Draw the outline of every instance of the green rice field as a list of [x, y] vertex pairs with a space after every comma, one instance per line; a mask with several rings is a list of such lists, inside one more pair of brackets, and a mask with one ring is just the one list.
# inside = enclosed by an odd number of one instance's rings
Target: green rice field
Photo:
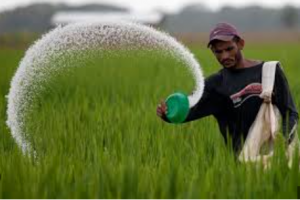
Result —
[[[278, 140], [271, 168], [265, 171], [261, 165], [238, 163], [229, 145], [225, 144], [218, 128], [216, 121], [211, 117], [180, 125], [165, 123], [156, 116], [156, 106], [163, 99], [174, 92], [181, 91], [188, 93], [193, 91], [194, 81], [189, 71], [171, 58], [164, 59], [154, 55], [145, 55], [113, 56], [97, 60], [89, 65], [73, 69], [68, 73], [60, 74], [49, 82], [36, 100], [35, 107], [26, 118], [26, 127], [30, 140], [38, 155], [38, 161], [24, 156], [13, 139], [9, 129], [5, 124], [7, 101], [5, 97], [9, 91], [11, 80], [26, 50], [0, 49], [0, 198], [297, 198], [297, 186], [300, 186], [300, 172], [296, 161], [290, 169], [284, 156], [284, 140]], [[254, 45], [246, 46], [244, 54], [247, 58], [266, 60], [279, 60], [283, 65], [297, 108], [300, 108], [300, 44]], [[221, 69], [209, 49], [191, 46], [191, 50], [199, 61], [206, 76]]]

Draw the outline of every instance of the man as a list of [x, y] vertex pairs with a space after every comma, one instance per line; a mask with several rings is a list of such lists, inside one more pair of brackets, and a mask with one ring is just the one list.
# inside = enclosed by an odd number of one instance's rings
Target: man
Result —
[[[191, 121], [212, 115], [216, 118], [221, 132], [227, 142], [227, 133], [232, 137], [233, 148], [237, 153], [241, 148], [242, 139], [246, 139], [248, 131], [253, 123], [262, 104], [263, 100], [260, 96], [262, 90], [262, 86], [261, 82], [263, 61], [245, 59], [242, 53], [245, 43], [237, 30], [233, 25], [226, 23], [219, 23], [210, 33], [208, 46], [218, 61], [223, 67], [221, 70], [205, 79], [205, 86], [203, 96], [195, 106], [191, 108], [185, 122]], [[288, 143], [290, 143], [294, 137], [296, 132], [296, 127], [298, 119], [298, 114], [285, 76], [282, 69], [278, 64], [276, 68], [275, 82], [272, 97], [272, 103], [277, 106], [282, 117], [282, 130]], [[158, 105], [157, 111], [157, 115], [161, 117], [164, 121], [169, 122], [166, 117], [167, 107], [164, 101]]]

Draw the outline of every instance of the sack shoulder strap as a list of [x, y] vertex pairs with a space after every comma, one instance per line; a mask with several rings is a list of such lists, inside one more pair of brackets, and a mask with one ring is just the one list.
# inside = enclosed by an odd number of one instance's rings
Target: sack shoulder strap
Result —
[[273, 90], [275, 79], [275, 77], [276, 67], [279, 62], [280, 61], [268, 61], [270, 62], [265, 62], [262, 69], [262, 92], [261, 97], [263, 97], [267, 95], [271, 97]]

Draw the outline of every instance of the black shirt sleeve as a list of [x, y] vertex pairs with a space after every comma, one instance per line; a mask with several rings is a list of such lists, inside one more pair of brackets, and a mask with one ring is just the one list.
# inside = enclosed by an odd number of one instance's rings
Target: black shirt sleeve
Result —
[[216, 91], [216, 87], [219, 83], [220, 85], [221, 77], [220, 73], [217, 73], [205, 79], [205, 85], [203, 94], [201, 98], [197, 104], [191, 108], [190, 109], [189, 113], [185, 121], [183, 122], [187, 122], [202, 118], [206, 116], [213, 115], [218, 112], [220, 106], [221, 106], [219, 101], [220, 99]]
[[289, 88], [288, 82], [280, 65], [279, 63], [276, 67], [276, 71], [274, 87], [274, 103], [278, 108], [282, 116], [282, 130], [284, 135], [289, 143], [293, 140], [296, 130], [297, 123], [299, 118], [298, 113]]

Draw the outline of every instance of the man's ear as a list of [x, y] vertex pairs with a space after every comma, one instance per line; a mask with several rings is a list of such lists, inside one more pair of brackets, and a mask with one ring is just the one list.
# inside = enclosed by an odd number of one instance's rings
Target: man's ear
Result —
[[242, 50], [243, 50], [243, 49], [245, 45], [245, 41], [246, 40], [240, 39], [237, 44], [239, 49]]

